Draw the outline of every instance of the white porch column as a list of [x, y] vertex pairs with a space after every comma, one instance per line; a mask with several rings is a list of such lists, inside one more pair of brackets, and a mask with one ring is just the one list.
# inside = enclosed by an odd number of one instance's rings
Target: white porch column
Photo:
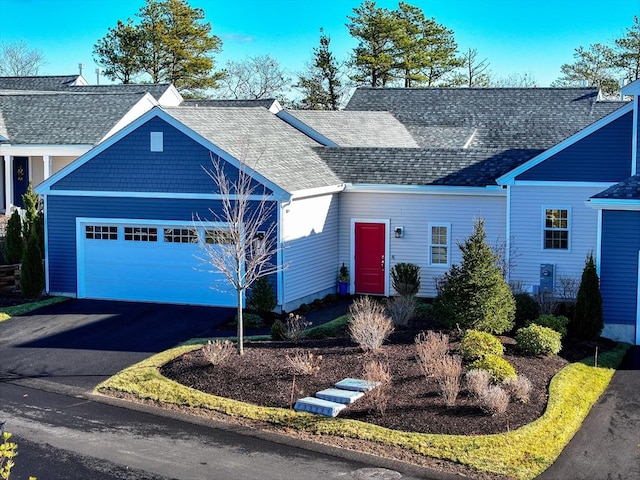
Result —
[[5, 187], [5, 213], [9, 213], [12, 204], [13, 194], [13, 180], [12, 175], [13, 167], [12, 169], [13, 160], [10, 155], [4, 155], [4, 165]]
[[49, 155], [43, 155], [43, 165], [44, 165], [43, 169], [44, 175], [44, 180], [45, 180], [49, 178], [51, 174], [51, 156]]

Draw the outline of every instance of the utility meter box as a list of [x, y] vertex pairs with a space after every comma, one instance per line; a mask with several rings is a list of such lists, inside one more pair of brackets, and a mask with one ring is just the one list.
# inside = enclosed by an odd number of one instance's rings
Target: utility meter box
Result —
[[547, 292], [553, 293], [555, 284], [555, 264], [540, 264], [540, 293]]

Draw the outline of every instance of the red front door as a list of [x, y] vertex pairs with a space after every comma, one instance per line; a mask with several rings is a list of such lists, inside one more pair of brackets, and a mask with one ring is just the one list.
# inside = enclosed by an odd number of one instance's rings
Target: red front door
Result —
[[356, 293], [368, 294], [385, 294], [385, 242], [386, 236], [384, 223], [355, 223], [355, 289]]

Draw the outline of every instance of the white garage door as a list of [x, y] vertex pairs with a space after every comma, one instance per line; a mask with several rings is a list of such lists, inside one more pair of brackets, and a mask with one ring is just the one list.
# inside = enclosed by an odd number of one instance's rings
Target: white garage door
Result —
[[82, 220], [77, 221], [78, 298], [86, 298], [225, 306], [236, 306], [235, 292], [219, 273], [212, 273], [210, 267], [196, 257], [202, 257], [196, 234], [203, 235], [211, 241], [225, 237], [216, 233], [222, 228], [209, 225], [197, 229], [173, 222], [154, 221], [102, 220]]

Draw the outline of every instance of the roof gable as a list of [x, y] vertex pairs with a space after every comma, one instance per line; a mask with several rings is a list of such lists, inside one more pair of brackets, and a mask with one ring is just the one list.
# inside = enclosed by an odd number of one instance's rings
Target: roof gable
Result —
[[[597, 140], [602, 135], [607, 135], [609, 129], [617, 136], [621, 134], [625, 138], [625, 133], [633, 111], [633, 105], [628, 103], [573, 135], [567, 138], [497, 179], [498, 184], [512, 184], [517, 180], [528, 179], [527, 172], [535, 168], [542, 163], [553, 159], [558, 154], [557, 161], [562, 163], [564, 156], [562, 152], [569, 153], [575, 145], [578, 152], [586, 149], [586, 155], [595, 155], [595, 161], [606, 162], [607, 158], [599, 157], [597, 152], [589, 151], [589, 147], [586, 142], [580, 145], [583, 140]], [[619, 151], [620, 163], [624, 163], [628, 155], [628, 161], [631, 161], [630, 144], [628, 150], [625, 143], [617, 143], [613, 146]], [[561, 177], [554, 179], [561, 181], [568, 181], [572, 180], [571, 173], [580, 167], [574, 164], [571, 168], [566, 168]], [[623, 166], [619, 166], [618, 170], [610, 174], [619, 177], [613, 180], [602, 178], [598, 181], [602, 182], [619, 180], [620, 176], [624, 177], [630, 173], [631, 164], [623, 175], [620, 170]], [[550, 173], [541, 167], [538, 178]], [[571, 162], [580, 162], [581, 158], [575, 158]], [[598, 133], [601, 129], [605, 129], [602, 133]], [[554, 180], [552, 177], [545, 180]]]

